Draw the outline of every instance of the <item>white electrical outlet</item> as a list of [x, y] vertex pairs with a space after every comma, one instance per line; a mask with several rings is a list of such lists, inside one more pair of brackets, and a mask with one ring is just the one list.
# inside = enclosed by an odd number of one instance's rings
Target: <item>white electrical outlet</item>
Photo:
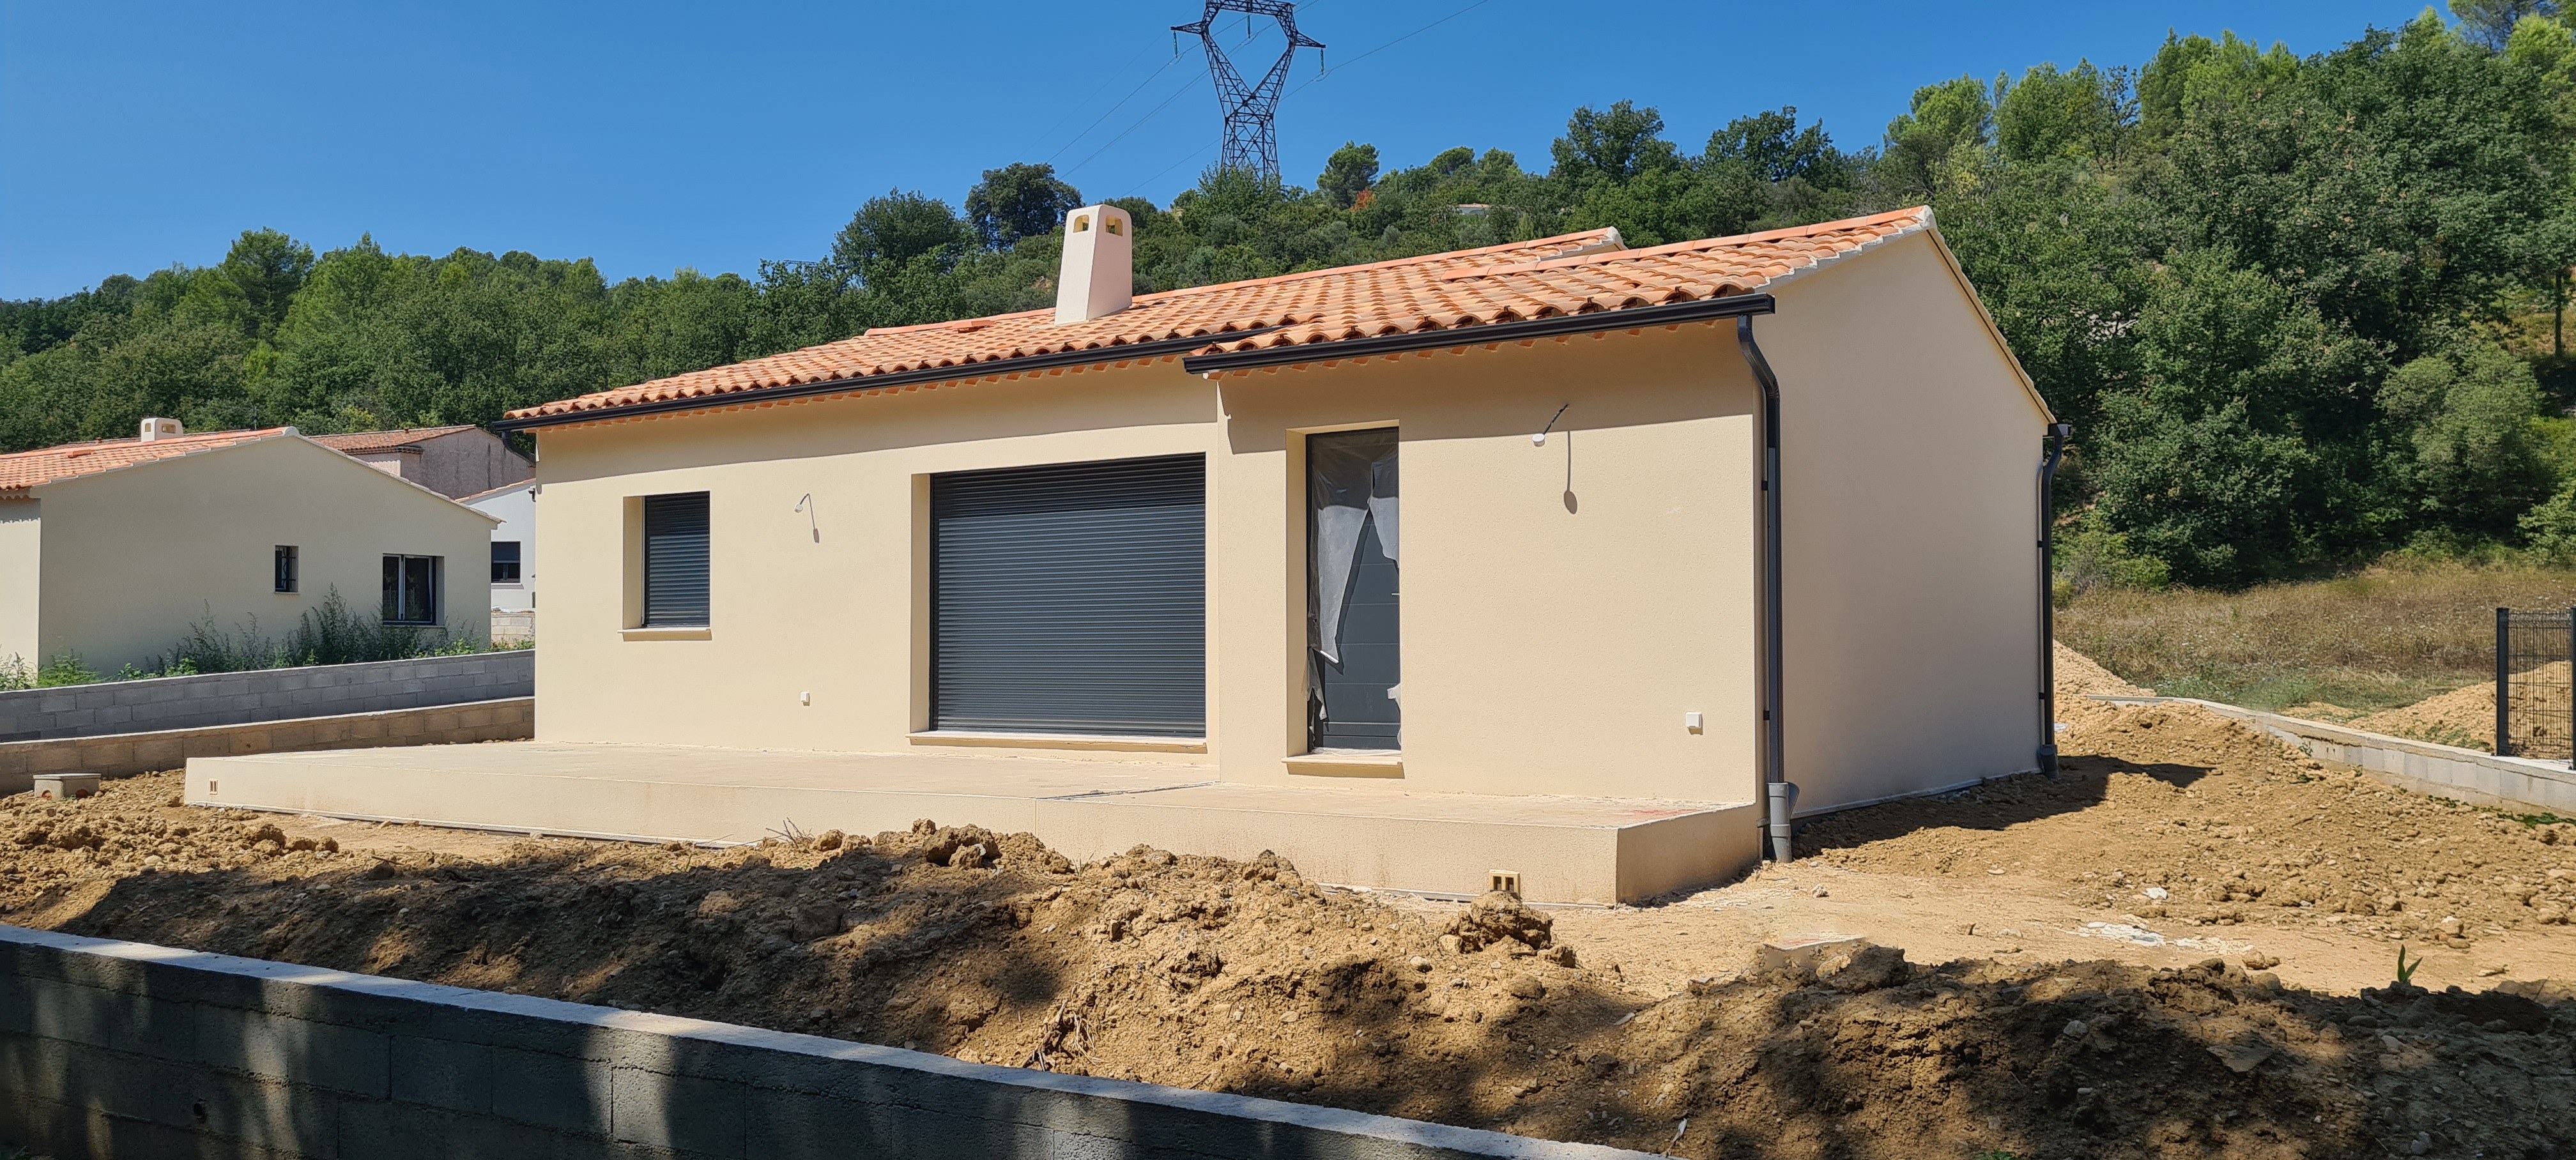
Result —
[[1685, 713], [1685, 728], [1694, 733], [1703, 732], [1705, 725], [1703, 712], [1692, 711]]

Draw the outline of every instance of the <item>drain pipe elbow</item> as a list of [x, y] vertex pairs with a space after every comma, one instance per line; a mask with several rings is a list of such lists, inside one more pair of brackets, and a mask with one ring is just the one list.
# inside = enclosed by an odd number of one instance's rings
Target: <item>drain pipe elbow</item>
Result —
[[1796, 787], [1786, 780], [1783, 705], [1785, 692], [1784, 653], [1780, 391], [1778, 381], [1756, 341], [1750, 315], [1737, 316], [1738, 349], [1759, 388], [1762, 402], [1763, 610], [1762, 760], [1765, 786], [1768, 858], [1781, 863], [1792, 858], [1792, 820]]
[[2054, 674], [2053, 535], [2054, 513], [2054, 482], [2067, 441], [2073, 433], [2072, 425], [2060, 422], [2048, 425], [2049, 448], [2039, 473], [2040, 526], [2038, 540], [2039, 682], [2040, 715], [2038, 748], [2036, 754], [2038, 769], [2051, 779], [2057, 775], [2059, 754], [2056, 742], [2056, 707]]

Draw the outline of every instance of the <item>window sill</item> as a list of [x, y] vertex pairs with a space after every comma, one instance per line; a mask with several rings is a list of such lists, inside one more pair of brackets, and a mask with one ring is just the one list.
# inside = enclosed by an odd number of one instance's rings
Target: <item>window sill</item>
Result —
[[1305, 776], [1359, 778], [1404, 778], [1401, 751], [1351, 751], [1346, 752], [1310, 753], [1286, 757], [1283, 762], [1289, 774]]
[[621, 629], [621, 639], [629, 641], [679, 640], [712, 640], [711, 628], [707, 626], [664, 626]]
[[908, 739], [912, 745], [938, 745], [1144, 752], [1205, 753], [1207, 749], [1206, 738], [1114, 735], [1021, 733], [954, 730], [933, 730], [910, 733]]

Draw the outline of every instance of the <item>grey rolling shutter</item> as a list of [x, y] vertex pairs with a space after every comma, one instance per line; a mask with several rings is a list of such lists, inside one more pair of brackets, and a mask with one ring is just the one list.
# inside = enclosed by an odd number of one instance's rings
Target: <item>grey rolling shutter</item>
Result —
[[645, 626], [700, 626], [709, 624], [709, 494], [701, 492], [644, 497], [645, 551]]
[[1196, 455], [941, 475], [932, 480], [933, 727], [940, 729], [1175, 736], [1204, 736], [1206, 710], [1205, 466]]

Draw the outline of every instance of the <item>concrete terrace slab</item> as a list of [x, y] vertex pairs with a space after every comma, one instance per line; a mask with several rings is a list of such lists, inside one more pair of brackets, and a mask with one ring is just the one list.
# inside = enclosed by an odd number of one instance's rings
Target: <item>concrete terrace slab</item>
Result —
[[1758, 858], [1758, 816], [1752, 804], [1416, 793], [1382, 785], [1307, 787], [1221, 783], [1203, 766], [1027, 757], [762, 751], [668, 746], [519, 742], [190, 759], [185, 799], [193, 804], [613, 839], [749, 842], [788, 828], [866, 833], [904, 828], [917, 818], [1033, 833], [1072, 859], [1093, 860], [1141, 843], [1181, 852], [1247, 858], [1272, 849], [1318, 880], [1343, 885], [1461, 894], [1482, 892], [1492, 871], [1515, 871], [1532, 900], [1568, 902], [1630, 901], [1730, 877]]

